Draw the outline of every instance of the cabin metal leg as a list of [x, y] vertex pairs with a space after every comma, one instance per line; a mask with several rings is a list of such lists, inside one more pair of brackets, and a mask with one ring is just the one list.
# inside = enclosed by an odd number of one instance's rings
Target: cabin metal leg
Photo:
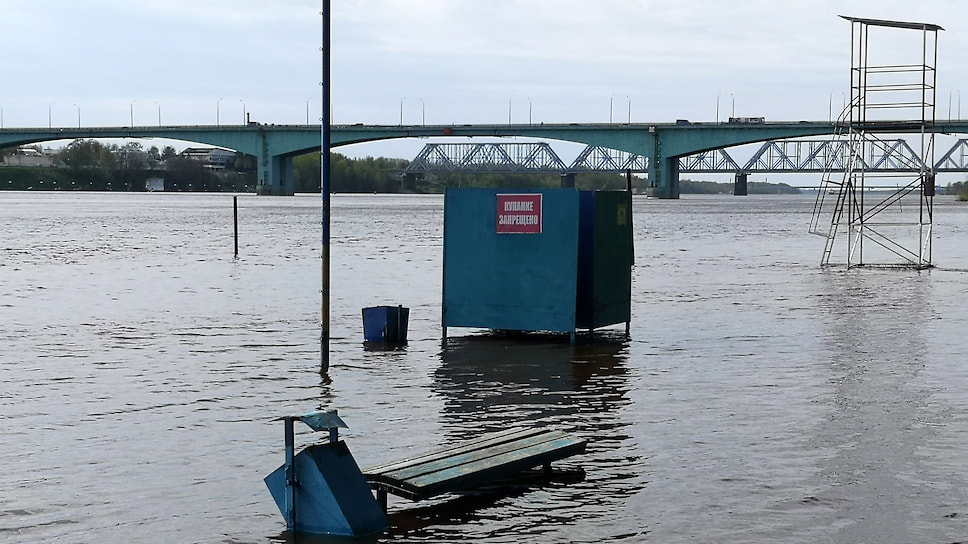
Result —
[[381, 486], [377, 488], [377, 500], [384, 513], [386, 513], [388, 508], [387, 504], [388, 502], [387, 495], [387, 491], [385, 487]]
[[284, 429], [285, 450], [285, 510], [284, 515], [286, 520], [287, 530], [294, 531], [296, 511], [295, 502], [295, 487], [297, 484], [295, 472], [294, 451], [294, 433], [293, 418], [287, 417], [284, 419], [285, 431]]

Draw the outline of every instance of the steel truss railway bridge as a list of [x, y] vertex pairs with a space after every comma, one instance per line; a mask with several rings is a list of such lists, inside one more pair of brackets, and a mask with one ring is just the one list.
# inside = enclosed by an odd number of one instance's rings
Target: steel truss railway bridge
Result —
[[[598, 146], [587, 146], [570, 164], [566, 164], [547, 142], [513, 143], [492, 142], [488, 143], [428, 143], [410, 163], [404, 173], [548, 173], [557, 174], [580, 173], [648, 173], [649, 157]], [[762, 143], [746, 161], [739, 162], [725, 149], [715, 149], [681, 157], [678, 161], [678, 172], [683, 173], [749, 174], [754, 173], [817, 173], [846, 170], [851, 151], [847, 141], [827, 139], [800, 139], [796, 140], [771, 140]], [[919, 154], [903, 139], [866, 142], [863, 154], [856, 158], [867, 172], [902, 172], [920, 169], [923, 165]], [[959, 139], [933, 166], [934, 172], [968, 172], [968, 139]]]
[[[838, 122], [789, 122], [721, 123], [714, 122], [678, 123], [580, 124], [413, 125], [338, 125], [331, 128], [332, 145], [337, 148], [343, 145], [403, 138], [481, 138], [522, 137], [532, 139], [574, 142], [590, 146], [589, 160], [611, 156], [613, 150], [644, 158], [643, 168], [648, 174], [649, 193], [660, 198], [679, 198], [678, 176], [680, 172], [720, 171], [734, 171], [723, 149], [759, 142], [772, 142], [756, 162], [776, 160], [775, 168], [788, 159], [793, 164], [812, 167], [820, 163], [807, 152], [792, 152], [795, 143], [779, 143], [780, 140], [799, 139], [833, 135], [843, 128]], [[159, 138], [206, 144], [255, 156], [258, 167], [258, 194], [289, 195], [294, 192], [292, 159], [298, 155], [320, 150], [320, 125], [280, 125], [251, 123], [245, 125], [100, 127], [80, 128], [0, 128], [0, 148], [60, 140], [114, 138]], [[968, 134], [968, 120], [934, 122], [931, 128], [941, 134]], [[945, 169], [964, 162], [960, 147], [942, 160]], [[919, 133], [924, 126], [899, 124], [895, 133]], [[834, 158], [839, 151], [830, 145], [816, 144], [818, 156], [830, 152]], [[899, 148], [889, 155], [890, 160], [900, 160], [908, 150]], [[782, 159], [776, 151], [786, 146]]]

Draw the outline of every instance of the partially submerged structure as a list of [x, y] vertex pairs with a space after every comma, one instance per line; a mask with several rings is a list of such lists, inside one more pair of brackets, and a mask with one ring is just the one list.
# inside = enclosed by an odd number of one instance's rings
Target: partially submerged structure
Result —
[[[935, 130], [937, 95], [937, 32], [944, 29], [934, 24], [879, 20], [842, 16], [852, 24], [850, 103], [838, 119], [838, 136], [846, 141], [849, 152], [843, 165], [833, 164], [834, 154], [821, 182], [809, 231], [827, 238], [820, 264], [837, 264], [832, 260], [836, 246], [846, 245], [845, 266], [904, 266], [923, 268], [932, 266], [933, 201], [935, 193]], [[907, 157], [888, 170], [876, 161], [878, 157], [890, 156], [889, 148], [896, 140], [885, 136], [900, 133], [919, 134], [918, 156]], [[883, 40], [879, 49], [871, 46], [877, 40]]]
[[584, 191], [564, 188], [515, 190], [481, 189], [448, 189], [445, 198], [442, 326], [445, 338], [449, 327], [473, 327], [500, 330], [569, 333], [573, 339], [577, 329], [589, 330], [625, 322], [627, 332], [630, 319], [631, 273], [633, 256], [631, 192], [622, 191]]

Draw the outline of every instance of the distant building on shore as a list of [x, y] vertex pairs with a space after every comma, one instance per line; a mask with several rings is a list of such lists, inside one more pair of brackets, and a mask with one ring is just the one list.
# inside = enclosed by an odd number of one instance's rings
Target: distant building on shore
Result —
[[54, 158], [51, 154], [32, 147], [17, 148], [12, 154], [4, 156], [0, 154], [0, 164], [7, 166], [36, 167], [50, 167], [54, 165]]
[[190, 147], [185, 149], [179, 154], [183, 157], [191, 159], [201, 163], [206, 168], [217, 171], [224, 170], [228, 162], [236, 156], [236, 152], [218, 148], [194, 148]]
[[151, 192], [161, 192], [165, 191], [165, 182], [164, 178], [158, 177], [150, 177], [145, 180], [145, 187], [146, 191]]

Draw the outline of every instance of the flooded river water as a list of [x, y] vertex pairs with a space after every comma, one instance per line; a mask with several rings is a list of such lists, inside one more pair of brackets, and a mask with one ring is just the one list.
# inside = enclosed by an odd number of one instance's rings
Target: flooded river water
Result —
[[[812, 197], [685, 197], [677, 201], [634, 199], [635, 251], [631, 336], [622, 327], [575, 346], [549, 338], [510, 339], [454, 328], [442, 343], [440, 325], [442, 196], [334, 195], [332, 217], [332, 369], [319, 373], [320, 197], [239, 197], [240, 256], [233, 258], [231, 195], [0, 192], [0, 542], [284, 542], [284, 523], [261, 479], [284, 461], [280, 416], [334, 407], [351, 427], [342, 433], [362, 467], [526, 420], [571, 431], [589, 440], [588, 453], [556, 464], [585, 477], [550, 483], [526, 479], [447, 501], [415, 504], [391, 498], [387, 542], [874, 542], [951, 542], [968, 540], [968, 313], [968, 205], [937, 198], [933, 271], [820, 269], [822, 240], [807, 234]], [[410, 306], [410, 344], [397, 351], [363, 349], [360, 309], [381, 303]]]

